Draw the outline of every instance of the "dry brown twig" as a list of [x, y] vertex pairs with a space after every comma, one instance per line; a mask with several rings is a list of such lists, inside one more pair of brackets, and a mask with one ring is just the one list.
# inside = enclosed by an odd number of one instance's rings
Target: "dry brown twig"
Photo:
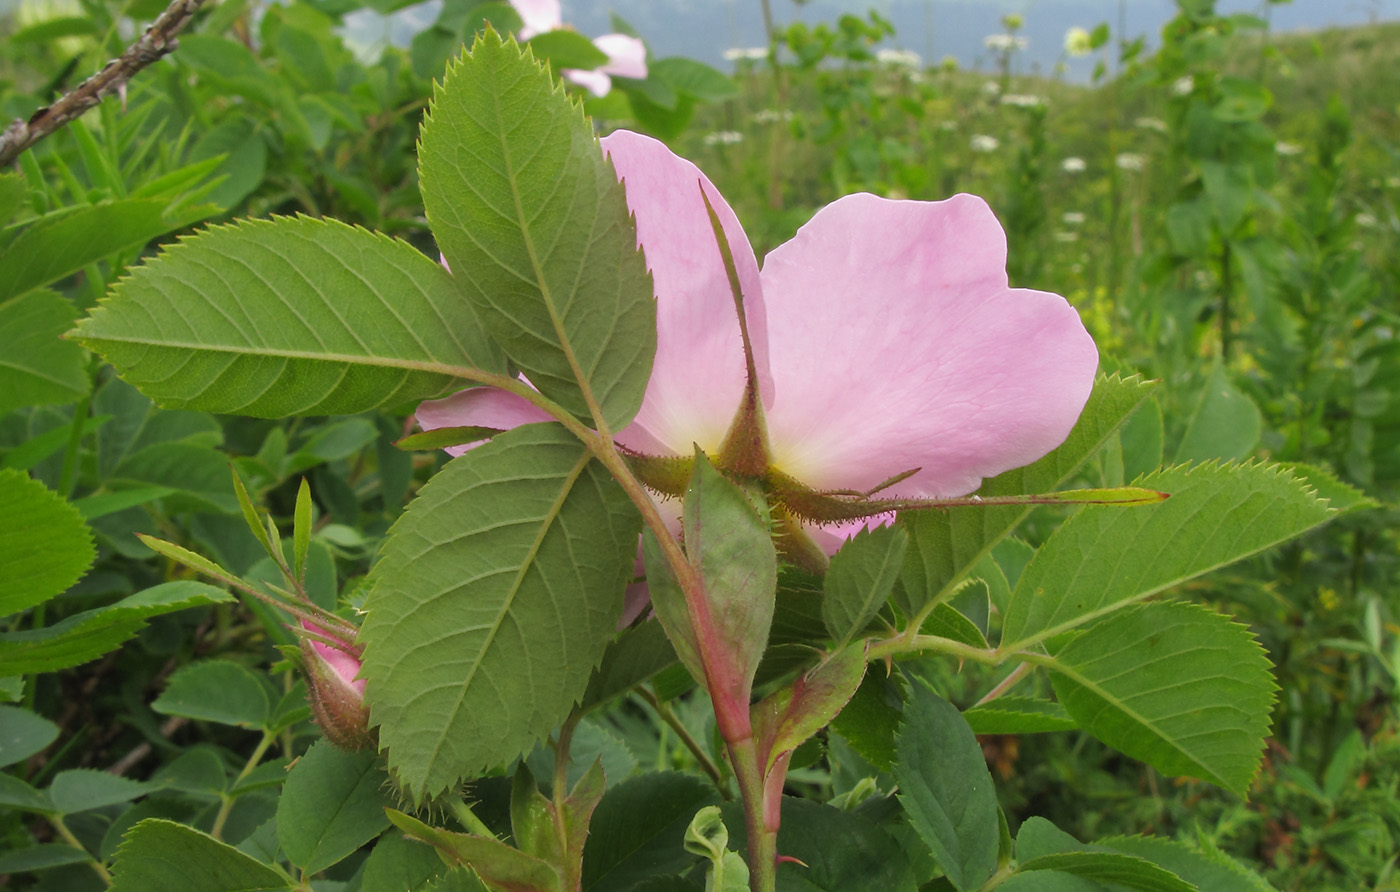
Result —
[[185, 27], [205, 0], [174, 0], [136, 42], [82, 84], [52, 104], [36, 111], [28, 120], [16, 119], [0, 134], [0, 168], [6, 167], [28, 148], [99, 104], [104, 97], [123, 89], [136, 73], [173, 51], [177, 45], [176, 34]]

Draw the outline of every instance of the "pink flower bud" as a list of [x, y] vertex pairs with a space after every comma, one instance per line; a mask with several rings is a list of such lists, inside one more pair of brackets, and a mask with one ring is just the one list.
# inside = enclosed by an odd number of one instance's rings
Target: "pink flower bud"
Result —
[[304, 635], [300, 635], [300, 649], [308, 683], [308, 697], [315, 720], [328, 740], [342, 749], [357, 750], [376, 744], [377, 735], [369, 728], [369, 710], [363, 699], [366, 681], [356, 678], [361, 668], [359, 647], [320, 627], [303, 621], [302, 629], [337, 643], [333, 645]]

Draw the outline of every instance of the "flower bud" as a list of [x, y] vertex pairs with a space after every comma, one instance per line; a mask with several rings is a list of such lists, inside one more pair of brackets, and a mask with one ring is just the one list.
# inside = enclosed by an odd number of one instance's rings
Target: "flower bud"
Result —
[[375, 744], [377, 736], [369, 727], [369, 711], [363, 697], [366, 681], [356, 678], [361, 668], [359, 647], [319, 627], [303, 621], [302, 626], [305, 631], [336, 641], [335, 645], [304, 635], [300, 635], [300, 650], [308, 684], [308, 697], [315, 720], [328, 740], [343, 750], [359, 750]]

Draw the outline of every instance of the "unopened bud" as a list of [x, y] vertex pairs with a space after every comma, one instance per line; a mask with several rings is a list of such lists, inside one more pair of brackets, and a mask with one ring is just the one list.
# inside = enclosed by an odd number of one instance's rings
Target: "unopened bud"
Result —
[[345, 750], [359, 750], [376, 744], [376, 736], [369, 726], [369, 710], [364, 701], [365, 681], [356, 678], [361, 668], [359, 647], [348, 641], [343, 641], [319, 627], [303, 622], [305, 631], [336, 641], [335, 645], [303, 635], [300, 640], [300, 649], [308, 683], [308, 697], [315, 719], [328, 741]]

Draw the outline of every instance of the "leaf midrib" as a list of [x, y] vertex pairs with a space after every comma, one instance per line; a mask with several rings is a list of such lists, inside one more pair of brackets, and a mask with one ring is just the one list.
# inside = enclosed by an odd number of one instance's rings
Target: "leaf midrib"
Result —
[[[500, 143], [507, 181], [527, 253], [560, 350], [566, 360], [597, 431], [607, 437], [608, 427], [589, 380], [582, 368], [556, 308], [551, 288], [538, 255], [536, 243], [523, 203], [513, 156], [506, 138], [506, 128], [500, 125], [496, 129]], [[498, 90], [492, 93], [498, 125], [505, 121], [501, 101], [502, 91]], [[569, 204], [573, 204], [575, 198], [571, 196]], [[574, 197], [579, 192], [575, 188]]]
[[[491, 649], [500, 628], [522, 588], [527, 574], [534, 566], [535, 560], [546, 536], [560, 517], [564, 505], [582, 473], [592, 459], [591, 453], [584, 451], [568, 474], [564, 477], [557, 496], [539, 523], [538, 531], [520, 565], [485, 639], [476, 654], [466, 676], [458, 687], [457, 699], [448, 714], [461, 715], [464, 700], [482, 666], [486, 655]], [[434, 744], [428, 759], [429, 766], [436, 763], [443, 747], [450, 736], [451, 723], [444, 723], [442, 732]]]
[[1232, 785], [1208, 767], [1199, 759], [1179, 743], [1177, 739], [1169, 736], [1155, 723], [1129, 707], [1118, 697], [1104, 690], [1100, 685], [1053, 657], [1045, 657], [1037, 662], [1062, 675], [1094, 694], [1155, 735], [1157, 739], [1166, 744], [1209, 776], [1205, 779], [1225, 789], [1233, 789]]

